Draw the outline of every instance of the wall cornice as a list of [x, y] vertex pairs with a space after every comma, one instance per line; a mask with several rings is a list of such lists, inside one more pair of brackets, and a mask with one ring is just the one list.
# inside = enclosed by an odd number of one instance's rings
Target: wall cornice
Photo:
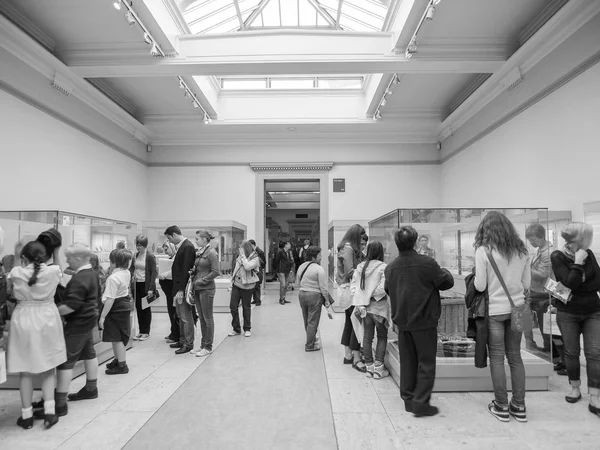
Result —
[[297, 163], [250, 163], [251, 169], [256, 172], [276, 172], [299, 171], [307, 171], [311, 172], [330, 171], [335, 163], [331, 162], [299, 162]]
[[54, 52], [56, 46], [55, 41], [46, 34], [10, 3], [4, 1], [0, 1], [0, 14], [3, 14], [49, 51]]

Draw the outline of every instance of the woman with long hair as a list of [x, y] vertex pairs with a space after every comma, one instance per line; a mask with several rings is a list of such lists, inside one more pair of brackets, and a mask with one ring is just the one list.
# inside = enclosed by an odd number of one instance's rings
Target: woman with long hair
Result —
[[[531, 272], [527, 248], [519, 236], [514, 226], [504, 214], [492, 210], [482, 219], [475, 236], [475, 288], [481, 292], [488, 290], [489, 302], [488, 337], [487, 343], [490, 361], [490, 368], [495, 398], [488, 406], [488, 411], [500, 421], [507, 422], [512, 415], [517, 421], [526, 422], [525, 391], [525, 371], [520, 348], [523, 333], [511, 330], [511, 316], [512, 306], [499, 278], [496, 274], [490, 261], [495, 260], [502, 278], [515, 305], [520, 307], [525, 301], [525, 292], [530, 288]], [[508, 401], [506, 377], [504, 363], [505, 355], [510, 367], [512, 386], [512, 400]]]
[[[354, 224], [348, 229], [338, 245], [337, 250], [337, 261], [336, 282], [339, 287], [350, 284], [355, 270], [357, 266], [363, 259], [361, 249], [362, 236], [366, 234], [364, 228], [358, 224]], [[343, 364], [352, 364], [352, 367], [360, 372], [366, 372], [366, 366], [361, 359], [360, 350], [360, 344], [357, 339], [352, 325], [351, 316], [354, 310], [354, 306], [350, 304], [345, 311], [345, 323], [340, 343], [344, 346], [345, 354]]]
[[155, 256], [147, 249], [148, 245], [148, 238], [143, 235], [138, 235], [135, 240], [137, 252], [134, 260], [131, 265], [130, 270], [135, 286], [135, 306], [138, 320], [139, 332], [133, 339], [141, 341], [148, 340], [150, 331], [152, 318], [151, 306], [142, 309], [142, 299], [147, 296], [154, 296], [156, 289], [157, 265]]
[[[387, 298], [384, 288], [385, 282], [384, 270], [388, 266], [384, 262], [384, 247], [379, 241], [372, 241], [366, 247], [366, 259], [358, 265], [353, 275], [351, 285], [351, 292], [353, 300], [353, 304], [363, 318], [364, 336], [362, 344], [367, 372], [367, 376], [379, 379], [389, 376], [389, 372], [385, 369], [384, 360], [387, 343], [388, 328], [391, 321]], [[377, 344], [374, 359], [373, 356], [373, 343], [375, 331], [377, 332]]]
[[251, 304], [252, 294], [256, 284], [259, 280], [258, 275], [260, 260], [252, 245], [248, 240], [244, 240], [240, 245], [239, 250], [239, 256], [237, 257], [232, 279], [230, 307], [232, 318], [232, 330], [228, 336], [240, 335], [242, 330], [239, 317], [239, 306], [241, 300], [243, 312], [243, 328], [245, 337], [251, 337]]
[[34, 374], [41, 374], [44, 401], [45, 427], [50, 428], [59, 421], [55, 411], [54, 391], [55, 385], [54, 369], [67, 360], [66, 348], [62, 321], [57, 307], [54, 301], [54, 295], [62, 275], [59, 264], [46, 265], [47, 256], [45, 247], [40, 242], [29, 242], [20, 251], [21, 265], [13, 268], [8, 277], [8, 288], [18, 303], [13, 313], [8, 338], [7, 364], [8, 372], [20, 374], [20, 389], [22, 413], [16, 424], [27, 430], [33, 427], [33, 413], [32, 402]]
[[551, 256], [552, 269], [557, 280], [572, 291], [568, 303], [556, 301], [557, 321], [564, 343], [564, 358], [567, 372], [572, 391], [566, 398], [567, 403], [575, 403], [581, 399], [580, 360], [580, 340], [582, 335], [586, 361], [587, 379], [590, 401], [588, 409], [592, 413], [600, 416], [600, 299], [597, 294], [600, 289], [600, 268], [594, 254], [590, 249], [593, 238], [593, 229], [591, 225], [579, 222], [568, 223], [560, 232], [566, 243], [563, 249], [554, 251]]

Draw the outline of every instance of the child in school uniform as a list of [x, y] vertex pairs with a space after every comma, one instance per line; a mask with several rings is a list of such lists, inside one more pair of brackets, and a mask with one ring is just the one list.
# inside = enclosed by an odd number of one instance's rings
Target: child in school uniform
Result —
[[130, 317], [132, 309], [132, 302], [130, 291], [131, 274], [129, 270], [133, 256], [129, 250], [123, 249], [116, 249], [111, 252], [109, 258], [111, 266], [111, 275], [107, 278], [105, 290], [102, 299], [103, 306], [99, 321], [99, 326], [103, 331], [102, 341], [112, 343], [114, 358], [106, 367], [106, 375], [128, 374], [129, 369], [126, 363], [126, 346], [130, 339], [131, 331], [131, 322]]

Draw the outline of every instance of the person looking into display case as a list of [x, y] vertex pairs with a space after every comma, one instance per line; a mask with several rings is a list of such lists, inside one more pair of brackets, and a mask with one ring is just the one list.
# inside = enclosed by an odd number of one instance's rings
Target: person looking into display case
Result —
[[[544, 285], [548, 278], [554, 278], [551, 265], [550, 255], [555, 249], [546, 239], [546, 230], [540, 223], [532, 223], [526, 229], [525, 236], [531, 246], [537, 249], [537, 253], [531, 258], [531, 276], [530, 305], [532, 310], [536, 313], [537, 321], [543, 340], [543, 351], [549, 352], [551, 348], [551, 338], [549, 334], [544, 333], [543, 322], [543, 315], [547, 310], [550, 304], [550, 295], [544, 291]], [[524, 332], [526, 343], [526, 348], [534, 350], [540, 350], [533, 337], [533, 331]]]
[[[512, 415], [517, 421], [526, 422], [525, 389], [525, 370], [521, 354], [522, 332], [514, 331], [511, 327], [511, 315], [512, 307], [509, 294], [515, 306], [522, 306], [525, 301], [525, 291], [529, 290], [531, 282], [531, 271], [530, 260], [526, 246], [519, 236], [514, 226], [504, 214], [492, 210], [482, 220], [476, 232], [474, 241], [475, 255], [475, 288], [480, 292], [489, 291], [488, 347], [490, 362], [490, 369], [495, 398], [488, 406], [488, 411], [501, 422], [508, 422]], [[512, 387], [512, 400], [508, 401], [506, 375], [504, 362], [505, 356], [510, 367]], [[492, 258], [496, 263], [503, 283], [496, 274], [492, 264]], [[503, 284], [507, 285], [508, 293], [504, 289]]]
[[572, 391], [565, 398], [568, 403], [575, 403], [581, 399], [580, 359], [580, 341], [582, 334], [586, 365], [590, 402], [588, 408], [590, 412], [600, 416], [600, 298], [598, 294], [600, 287], [600, 268], [594, 254], [590, 248], [593, 240], [593, 226], [580, 222], [573, 222], [566, 225], [560, 232], [566, 243], [563, 249], [554, 251], [551, 255], [551, 263], [556, 280], [572, 291], [566, 303], [556, 300], [557, 314], [557, 321], [564, 343], [565, 364]]
[[440, 290], [448, 290], [454, 286], [454, 278], [448, 270], [440, 267], [435, 260], [427, 256], [418, 254], [414, 249], [419, 234], [412, 226], [404, 226], [395, 233], [394, 239], [400, 255], [385, 268], [385, 290], [390, 299], [392, 321], [398, 329], [398, 342], [400, 362], [400, 394], [405, 403], [405, 410], [419, 416], [435, 416], [440, 410], [430, 404], [431, 393], [435, 382], [438, 333], [437, 329], [441, 311]]
[[151, 305], [143, 309], [142, 300], [145, 296], [151, 299], [155, 298], [156, 288], [157, 265], [155, 256], [147, 250], [148, 242], [148, 238], [143, 235], [138, 235], [135, 240], [137, 252], [134, 261], [131, 265], [130, 270], [135, 286], [135, 305], [140, 333], [132, 339], [142, 341], [149, 339], [152, 317]]
[[419, 255], [423, 255], [431, 257], [431, 258], [436, 259], [436, 251], [429, 247], [429, 239], [428, 237], [423, 235], [419, 238], [418, 243], [418, 248], [417, 252]]
[[358, 265], [363, 259], [361, 248], [362, 236], [366, 234], [364, 228], [358, 224], [354, 224], [348, 228], [338, 245], [337, 250], [336, 281], [341, 294], [342, 290], [345, 294], [340, 296], [340, 301], [339, 306], [345, 309], [345, 321], [341, 339], [341, 344], [344, 348], [345, 354], [343, 361], [344, 364], [351, 364], [354, 369], [362, 373], [366, 373], [366, 366], [361, 357], [360, 347], [361, 343], [358, 342], [351, 319], [354, 308], [350, 291], [350, 284], [355, 270]]

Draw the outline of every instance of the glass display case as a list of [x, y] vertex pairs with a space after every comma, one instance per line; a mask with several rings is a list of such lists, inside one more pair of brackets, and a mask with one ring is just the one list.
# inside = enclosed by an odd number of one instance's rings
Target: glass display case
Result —
[[592, 225], [593, 229], [593, 239], [591, 248], [595, 255], [597, 259], [600, 258], [600, 201], [584, 203], [584, 222]]
[[[142, 224], [142, 234], [148, 238], [148, 249], [154, 253], [160, 266], [160, 259], [169, 257], [163, 251], [162, 246], [166, 239], [163, 232], [171, 225], [177, 225], [185, 236], [196, 246], [195, 237], [196, 231], [202, 229], [209, 231], [214, 237], [210, 244], [217, 252], [219, 257], [221, 276], [216, 279], [218, 291], [214, 300], [214, 312], [229, 312], [229, 296], [223, 292], [229, 286], [228, 276], [233, 270], [238, 248], [242, 241], [246, 239], [247, 226], [235, 221], [195, 221], [193, 222], [179, 222], [175, 224], [164, 222], [146, 222]], [[152, 311], [167, 312], [166, 297], [162, 292], [160, 298], [152, 304]], [[157, 282], [157, 289], [161, 289]]]
[[[60, 255], [60, 264], [62, 268], [66, 269], [66, 261], [64, 250], [73, 243], [81, 243], [89, 246], [93, 253], [98, 256], [101, 266], [106, 270], [109, 266], [108, 255], [119, 241], [124, 241], [127, 248], [135, 251], [134, 243], [138, 230], [136, 224], [125, 222], [60, 211], [8, 211], [0, 213], [0, 226], [4, 231], [4, 251], [1, 256], [4, 269], [9, 269], [15, 264], [15, 249], [18, 244], [23, 244], [35, 239], [40, 233], [50, 228], [58, 229], [62, 236], [62, 245]], [[94, 330], [94, 339], [99, 362], [103, 362], [112, 357], [112, 346], [108, 343], [101, 342], [102, 336], [97, 326]], [[0, 388], [18, 388], [18, 377], [11, 375], [7, 383], [1, 384]], [[83, 364], [78, 363], [74, 370], [74, 377], [84, 372]], [[61, 284], [66, 285], [70, 279], [69, 275], [64, 274]], [[132, 328], [136, 322], [132, 316]], [[127, 348], [132, 346], [131, 340]], [[132, 337], [137, 333], [132, 332]]]
[[[464, 303], [465, 277], [472, 272], [475, 264], [475, 250], [473, 246], [477, 229], [482, 219], [491, 209], [397, 209], [369, 222], [369, 242], [376, 240], [383, 244], [385, 251], [385, 262], [390, 263], [399, 255], [394, 239], [395, 232], [402, 226], [409, 225], [415, 228], [419, 234], [415, 248], [418, 253], [434, 258], [440, 266], [449, 270], [454, 276], [455, 284], [453, 290], [441, 292], [442, 309], [438, 327], [438, 370], [435, 391], [484, 390], [492, 389], [489, 371], [483, 371], [474, 367], [475, 340], [467, 336], [468, 312]], [[532, 333], [524, 335], [522, 353], [526, 368], [528, 389], [547, 390], [549, 386], [549, 377], [553, 374], [552, 355], [552, 330], [544, 330], [543, 334], [538, 326]], [[493, 209], [501, 212], [511, 221], [526, 244], [534, 260], [539, 253], [525, 237], [525, 231], [530, 224], [541, 224], [546, 232], [546, 240], [556, 248], [561, 248], [560, 229], [570, 220], [571, 214], [565, 211], [550, 212], [544, 208], [534, 209]], [[399, 363], [397, 341], [391, 335], [386, 358], [394, 379], [399, 380]], [[542, 292], [539, 298], [532, 300], [532, 308], [540, 319], [536, 325], [542, 321], [550, 297]], [[544, 246], [545, 256], [549, 256], [548, 247]]]

